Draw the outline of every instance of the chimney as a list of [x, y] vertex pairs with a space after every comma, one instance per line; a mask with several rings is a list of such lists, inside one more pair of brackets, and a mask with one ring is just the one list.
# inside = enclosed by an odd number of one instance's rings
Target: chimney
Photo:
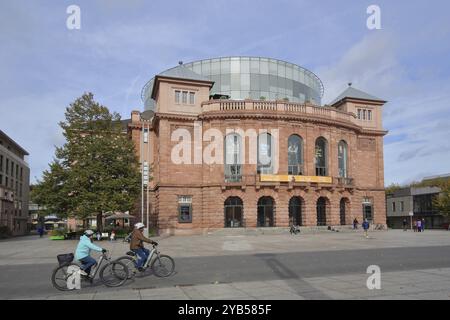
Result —
[[131, 119], [132, 123], [136, 123], [140, 122], [140, 112], [135, 110], [131, 112]]

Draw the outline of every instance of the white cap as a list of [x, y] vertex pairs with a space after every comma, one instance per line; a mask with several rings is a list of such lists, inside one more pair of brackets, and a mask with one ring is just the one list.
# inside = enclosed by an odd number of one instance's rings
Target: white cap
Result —
[[145, 225], [142, 223], [140, 222], [135, 224], [135, 228], [138, 229], [145, 228]]
[[84, 233], [85, 235], [90, 236], [94, 234], [95, 233], [91, 230], [86, 230]]

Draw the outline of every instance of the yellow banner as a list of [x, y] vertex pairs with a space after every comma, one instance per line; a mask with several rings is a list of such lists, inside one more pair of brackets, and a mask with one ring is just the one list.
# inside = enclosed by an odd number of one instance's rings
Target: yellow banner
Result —
[[332, 177], [322, 176], [313, 176], [291, 175], [283, 175], [265, 174], [261, 174], [260, 177], [260, 181], [263, 182], [301, 182], [324, 183], [332, 183]]

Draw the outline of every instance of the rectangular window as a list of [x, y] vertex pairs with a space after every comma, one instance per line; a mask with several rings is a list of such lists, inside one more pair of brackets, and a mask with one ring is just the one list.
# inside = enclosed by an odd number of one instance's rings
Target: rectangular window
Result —
[[187, 91], [183, 91], [182, 94], [182, 102], [183, 104], [187, 104], [187, 97], [188, 93]]
[[5, 173], [8, 174], [9, 168], [9, 160], [10, 159], [6, 158], [6, 164]]
[[392, 202], [392, 211], [395, 212], [396, 212], [396, 203], [394, 202]]
[[182, 223], [191, 223], [192, 221], [192, 196], [179, 196], [178, 199], [179, 222]]
[[3, 176], [4, 175], [0, 174], [0, 185], [3, 185]]
[[16, 170], [15, 175], [16, 173], [16, 179], [20, 178], [19, 177], [19, 167], [17, 163], [16, 166]]
[[357, 109], [357, 117], [360, 121], [361, 119], [361, 109]]
[[148, 143], [148, 129], [144, 129], [143, 137], [144, 141], [144, 143]]
[[372, 111], [370, 110], [368, 110], [368, 120], [370, 120], [371, 122], [372, 118]]
[[23, 181], [23, 169], [21, 166], [20, 171], [20, 180]]
[[175, 103], [180, 103], [181, 97], [180, 98], [181, 94], [181, 91], [177, 90], [175, 90]]
[[195, 93], [193, 92], [189, 92], [189, 104], [195, 104]]
[[3, 172], [3, 155], [0, 155], [0, 172]]
[[363, 109], [362, 114], [362, 119], [365, 120], [366, 120], [366, 111], [367, 110]]
[[404, 210], [404, 201], [401, 201], [400, 203], [401, 209], [400, 207], [402, 213]]

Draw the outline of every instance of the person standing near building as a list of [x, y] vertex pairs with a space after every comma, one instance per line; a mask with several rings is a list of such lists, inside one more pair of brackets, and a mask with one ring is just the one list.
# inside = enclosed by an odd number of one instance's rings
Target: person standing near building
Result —
[[425, 220], [423, 217], [421, 223], [422, 233], [424, 231], [425, 225]]
[[417, 228], [418, 232], [421, 232], [422, 230], [422, 222], [420, 218], [417, 220]]
[[403, 221], [403, 231], [407, 231], [407, 221], [405, 218]]
[[364, 223], [363, 221], [362, 226], [364, 230], [364, 234], [367, 239], [368, 237], [368, 230], [370, 225], [367, 219], [364, 219]]
[[357, 222], [359, 221], [355, 218], [353, 222], [353, 229], [355, 229], [356, 231], [359, 222]]
[[417, 232], [417, 220], [414, 220], [413, 224], [413, 228], [414, 232]]

